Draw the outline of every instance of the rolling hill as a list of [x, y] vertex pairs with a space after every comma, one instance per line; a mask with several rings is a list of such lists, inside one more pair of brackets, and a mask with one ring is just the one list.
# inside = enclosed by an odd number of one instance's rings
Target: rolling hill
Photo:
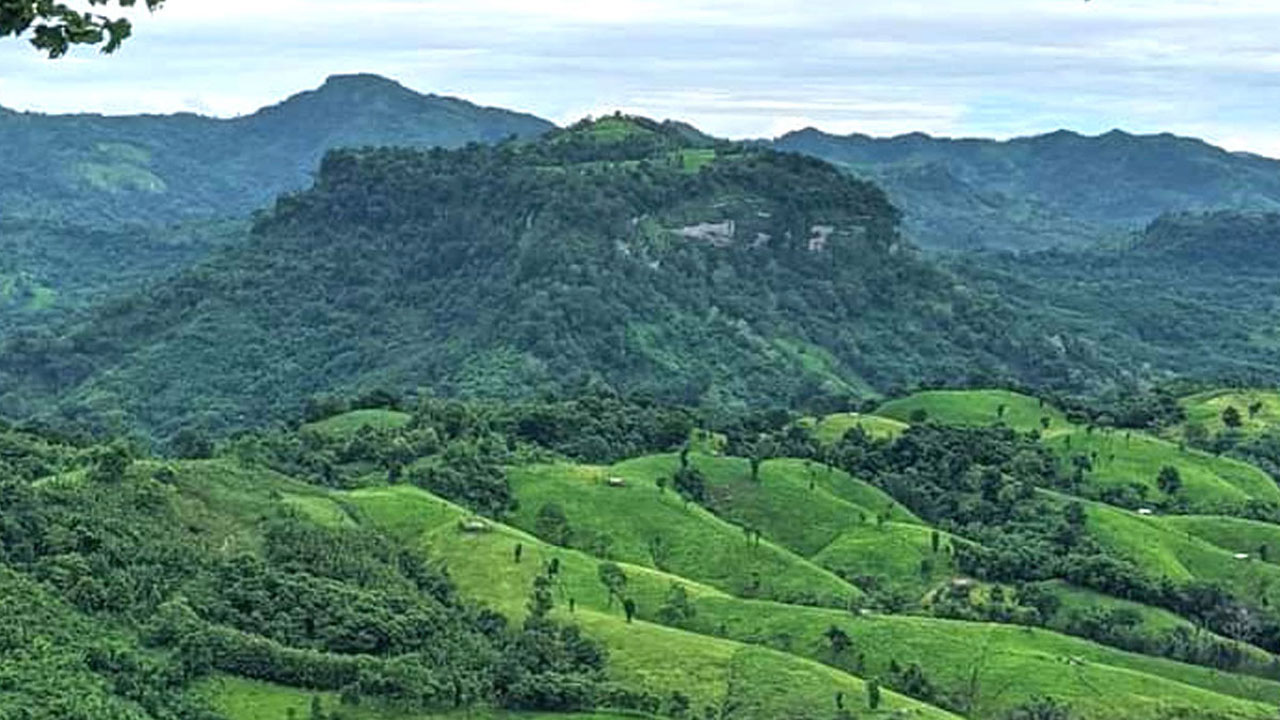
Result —
[[860, 135], [836, 136], [808, 128], [775, 139], [772, 146], [817, 156], [882, 185], [895, 203], [904, 209], [906, 234], [924, 247], [947, 250], [990, 248], [1030, 250], [1052, 247], [1081, 247], [1122, 239], [1165, 213], [1222, 210], [1277, 211], [1280, 207], [1279, 161], [1223, 150], [1196, 139], [1168, 135], [1133, 135], [1117, 130], [1093, 138], [1066, 131], [1004, 141], [938, 138], [916, 133], [886, 139]]
[[[1054, 463], [1028, 462], [1033, 447], [1053, 457], [1055, 442], [1082, 430], [1066, 424], [1037, 441], [1038, 417], [1058, 410], [1016, 393], [990, 390], [971, 393], [923, 393], [885, 406], [917, 423], [879, 436], [854, 433], [797, 446], [794, 423], [782, 415], [773, 431], [810, 456], [751, 459], [706, 452], [662, 452], [681, 438], [663, 430], [672, 419], [626, 403], [477, 404], [427, 399], [416, 407], [320, 411], [294, 428], [244, 434], [204, 459], [160, 460], [140, 456], [122, 443], [78, 445], [23, 429], [0, 430], [0, 648], [59, 648], [0, 654], [1, 699], [23, 709], [51, 703], [53, 679], [79, 688], [74, 699], [56, 706], [63, 717], [117, 716], [145, 720], [180, 712], [210, 720], [267, 720], [312, 708], [361, 720], [475, 717], [496, 720], [627, 717], [826, 718], [844, 711], [856, 717], [1004, 718], [1036, 708], [1069, 708], [1072, 718], [1263, 720], [1280, 700], [1280, 674], [1263, 648], [1204, 628], [1206, 618], [1063, 580], [1015, 581], [972, 565], [972, 552], [994, 552], [1010, 533], [1063, 505], [1079, 504], [1087, 551], [1134, 562], [1138, 572], [1205, 598], [1274, 596], [1280, 575], [1273, 560], [1241, 561], [1235, 548], [1270, 542], [1278, 525], [1236, 518], [1139, 514], [1049, 489], [1058, 482]], [[1038, 502], [1036, 516], [986, 528], [953, 522], [898, 482], [891, 464], [926, 462], [965, 446], [978, 460], [989, 502]], [[586, 428], [588, 417], [618, 462], [591, 465], [532, 440], [560, 437], [552, 426]], [[1259, 615], [1211, 624], [1271, 645], [1263, 606], [1228, 606]], [[480, 475], [494, 466], [510, 495], [501, 507], [486, 501]], [[991, 487], [994, 467], [1035, 480], [1038, 490]], [[1199, 456], [1170, 444], [1160, 446], [1176, 463]], [[866, 480], [843, 470], [875, 455]], [[725, 428], [726, 448], [742, 447], [739, 430]], [[956, 455], [949, 460], [962, 478], [972, 476]], [[996, 426], [1004, 419], [1027, 429], [1024, 434]], [[958, 513], [979, 504], [956, 496]]]

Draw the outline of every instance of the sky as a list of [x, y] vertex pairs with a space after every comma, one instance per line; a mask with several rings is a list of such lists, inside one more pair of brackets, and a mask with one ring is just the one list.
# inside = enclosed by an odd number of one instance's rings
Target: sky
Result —
[[1280, 0], [741, 0], [706, 2], [678, 0], [169, 0], [156, 13], [136, 12], [135, 35], [113, 56], [82, 49], [61, 60], [49, 61], [18, 39], [0, 39], [0, 105], [21, 111], [123, 113], [188, 111], [221, 116], [241, 115], [318, 85], [331, 73], [382, 73], [417, 91], [460, 96], [478, 103], [528, 111], [562, 124], [616, 110], [689, 122], [725, 138], [770, 137], [811, 125], [830, 132], [887, 135], [918, 131], [947, 136], [1012, 137], [1066, 128], [1094, 135], [1115, 128], [1197, 136], [1231, 149], [1280, 156]]

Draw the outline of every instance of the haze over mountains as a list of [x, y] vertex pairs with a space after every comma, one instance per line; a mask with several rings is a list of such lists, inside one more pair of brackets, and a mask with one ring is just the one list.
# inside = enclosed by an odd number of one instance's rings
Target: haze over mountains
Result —
[[471, 141], [492, 142], [511, 136], [532, 137], [554, 126], [531, 115], [477, 106], [460, 99], [418, 94], [386, 78], [370, 75], [331, 76], [319, 89], [303, 92], [243, 118], [219, 119], [191, 115], [111, 117], [90, 114], [54, 116], [11, 112], [0, 116], [0, 143], [10, 154], [0, 173], [0, 220], [51, 220], [82, 223], [170, 221], [244, 215], [269, 205], [278, 193], [305, 188], [324, 153], [332, 148], [376, 145], [457, 147]]
[[1199, 140], [1166, 134], [1139, 136], [1116, 130], [1093, 138], [1066, 131], [1006, 141], [935, 138], [918, 133], [889, 138], [874, 138], [863, 135], [833, 136], [811, 128], [783, 135], [774, 142], [775, 148], [812, 154], [879, 183], [904, 212], [907, 235], [924, 247], [958, 250], [988, 247], [1021, 250], [1058, 246], [1084, 246], [1136, 232], [1163, 213], [1216, 210], [1280, 210], [1280, 161], [1243, 153], [1231, 153]]

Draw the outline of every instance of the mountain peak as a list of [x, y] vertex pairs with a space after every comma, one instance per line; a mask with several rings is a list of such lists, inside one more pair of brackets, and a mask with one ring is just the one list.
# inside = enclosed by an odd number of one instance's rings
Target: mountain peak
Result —
[[356, 91], [372, 91], [395, 92], [418, 94], [395, 80], [373, 73], [353, 73], [351, 74], [335, 74], [328, 76], [317, 91], [322, 92], [339, 91], [343, 92]]

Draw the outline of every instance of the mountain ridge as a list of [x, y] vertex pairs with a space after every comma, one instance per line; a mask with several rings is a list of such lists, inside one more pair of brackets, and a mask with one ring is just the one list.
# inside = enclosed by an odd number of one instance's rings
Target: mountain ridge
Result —
[[835, 135], [808, 128], [773, 139], [772, 147], [818, 156], [883, 186], [906, 213], [906, 234], [923, 247], [945, 250], [992, 248], [1030, 250], [1056, 246], [1084, 247], [1137, 232], [1161, 214], [1172, 212], [1224, 210], [1280, 211], [1280, 161], [1249, 153], [1233, 153], [1200, 139], [1166, 133], [1137, 135], [1119, 129], [1091, 137], [1068, 130], [1004, 140], [973, 138], [937, 138], [917, 132], [883, 139], [861, 134]]
[[511, 135], [530, 138], [554, 128], [554, 124], [528, 114], [483, 107], [459, 98], [419, 94], [394, 81], [371, 75], [331, 76], [324, 84], [239, 118], [221, 118], [192, 114], [115, 116], [14, 113], [0, 115], [0, 141], [16, 153], [0, 171], [0, 219], [63, 220], [84, 216], [110, 223], [137, 222], [151, 223], [245, 215], [268, 204], [279, 193], [302, 189], [324, 152], [335, 147], [364, 145], [459, 146], [472, 141], [493, 142]]

